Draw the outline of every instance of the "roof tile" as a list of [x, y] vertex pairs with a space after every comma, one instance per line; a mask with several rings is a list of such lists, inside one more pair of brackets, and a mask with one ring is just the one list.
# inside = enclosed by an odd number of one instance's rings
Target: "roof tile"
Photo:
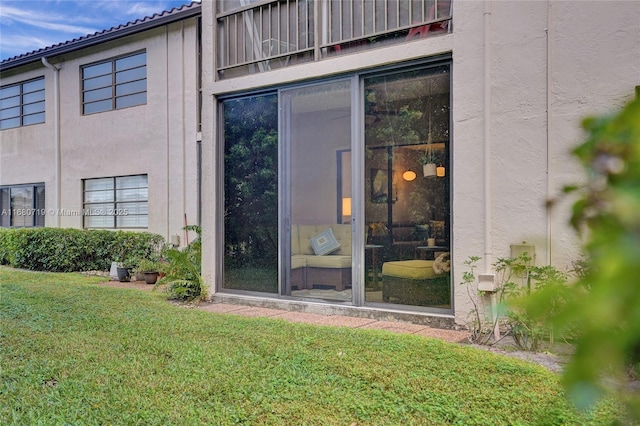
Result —
[[200, 2], [192, 1], [191, 3], [177, 7], [139, 19], [107, 29], [42, 48], [5, 59], [0, 62], [0, 70], [4, 70], [16, 67], [28, 63], [37, 61], [44, 56], [51, 56], [69, 52], [74, 50], [78, 50], [98, 43], [129, 35], [136, 32], [146, 30], [155, 26], [159, 26], [171, 21], [183, 19], [183, 16], [188, 17], [196, 15], [200, 13]]

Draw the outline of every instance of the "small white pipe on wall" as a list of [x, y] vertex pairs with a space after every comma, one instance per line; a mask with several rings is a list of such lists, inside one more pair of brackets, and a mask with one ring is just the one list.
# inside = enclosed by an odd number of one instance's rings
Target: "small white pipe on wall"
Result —
[[59, 74], [60, 68], [48, 62], [47, 57], [42, 57], [41, 61], [44, 66], [53, 71], [54, 75], [54, 108], [53, 112], [54, 118], [54, 152], [55, 174], [55, 194], [54, 201], [55, 221], [54, 223], [55, 227], [60, 227], [60, 217], [59, 213], [61, 200], [61, 163], [60, 140], [60, 99], [59, 95], [60, 91], [59, 82]]
[[[550, 151], [552, 146], [550, 142], [552, 125], [551, 104], [552, 93], [551, 92], [551, 81], [552, 77], [551, 73], [552, 67], [551, 61], [552, 55], [552, 40], [550, 36], [551, 16], [551, 12], [552, 6], [549, 0], [547, 2], [547, 18], [546, 39], [546, 125], [547, 129], [546, 136], [546, 167], [547, 177], [547, 200], [551, 199], [553, 190], [552, 186], [551, 165], [551, 160], [552, 156]], [[551, 255], [552, 243], [551, 238], [552, 234], [551, 211], [548, 207], [546, 213], [547, 228], [546, 231], [546, 264], [551, 266]]]
[[[493, 276], [491, 270], [493, 257], [492, 248], [492, 195], [491, 130], [491, 39], [490, 35], [491, 27], [491, 17], [492, 5], [491, 0], [485, 0], [484, 5], [483, 22], [484, 26], [483, 31], [483, 49], [484, 57], [483, 88], [484, 94], [483, 117], [484, 124], [483, 135], [484, 161], [484, 215], [485, 219], [484, 240], [484, 263], [485, 277]], [[491, 292], [491, 298], [492, 316], [495, 325], [494, 330], [494, 338], [496, 341], [500, 339], [500, 332], [497, 319], [497, 296], [495, 292]]]
[[492, 193], [492, 187], [491, 180], [492, 176], [491, 151], [491, 58], [490, 30], [491, 32], [491, 0], [485, 0], [484, 5], [484, 61], [483, 84], [484, 95], [483, 116], [484, 127], [483, 132], [484, 164], [484, 216], [485, 220], [484, 237], [484, 269], [486, 273], [490, 272], [492, 261], [492, 211], [491, 207]]

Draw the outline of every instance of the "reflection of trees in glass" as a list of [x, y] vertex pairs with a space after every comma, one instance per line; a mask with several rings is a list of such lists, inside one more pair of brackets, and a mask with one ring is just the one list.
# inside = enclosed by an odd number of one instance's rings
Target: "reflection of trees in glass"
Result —
[[[386, 223], [393, 237], [394, 225], [425, 225], [432, 219], [445, 220], [449, 217], [448, 195], [448, 178], [423, 177], [421, 157], [430, 151], [436, 164], [448, 165], [449, 133], [450, 82], [449, 65], [438, 66], [394, 73], [372, 77], [365, 79], [365, 177], [375, 190], [374, 178], [370, 170], [387, 169], [393, 192], [392, 198], [386, 203], [376, 203], [373, 189], [371, 197], [365, 197], [365, 219], [367, 223], [378, 222]], [[407, 170], [415, 171], [418, 177], [412, 181], [404, 181], [401, 174]], [[428, 143], [435, 144], [429, 149]]]
[[429, 142], [443, 142], [449, 139], [449, 66], [438, 67], [389, 75], [367, 79], [365, 98], [366, 146], [415, 144]]
[[277, 265], [277, 221], [278, 183], [277, 168], [278, 146], [277, 123], [277, 95], [269, 95], [228, 101], [224, 102], [225, 168], [225, 253], [227, 264], [264, 265]]

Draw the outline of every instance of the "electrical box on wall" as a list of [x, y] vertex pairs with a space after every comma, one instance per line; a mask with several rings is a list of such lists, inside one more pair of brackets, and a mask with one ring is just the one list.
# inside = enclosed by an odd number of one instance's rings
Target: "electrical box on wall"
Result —
[[510, 244], [510, 258], [517, 258], [525, 252], [531, 259], [531, 265], [535, 265], [536, 262], [535, 245], [527, 244], [524, 242], [521, 244]]
[[478, 290], [481, 291], [493, 292], [497, 290], [496, 289], [495, 276], [492, 274], [478, 274]]
[[170, 239], [171, 244], [176, 247], [179, 247], [180, 245], [180, 236], [178, 235], [172, 235]]

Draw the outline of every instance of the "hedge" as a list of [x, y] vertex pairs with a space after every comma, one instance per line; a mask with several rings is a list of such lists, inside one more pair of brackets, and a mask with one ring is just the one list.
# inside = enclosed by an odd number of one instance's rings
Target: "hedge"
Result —
[[163, 237], [157, 234], [126, 231], [92, 230], [86, 230], [66, 228], [0, 228], [0, 264], [6, 265], [17, 268], [41, 271], [64, 272], [96, 270], [109, 270], [112, 261], [122, 262], [129, 258], [148, 258], [160, 249], [164, 243]]

